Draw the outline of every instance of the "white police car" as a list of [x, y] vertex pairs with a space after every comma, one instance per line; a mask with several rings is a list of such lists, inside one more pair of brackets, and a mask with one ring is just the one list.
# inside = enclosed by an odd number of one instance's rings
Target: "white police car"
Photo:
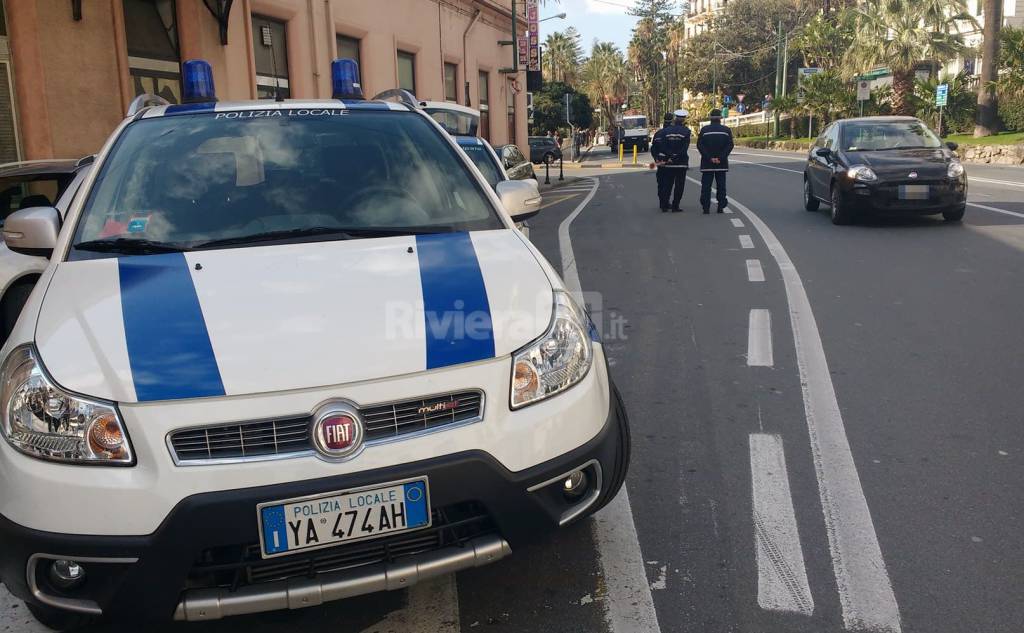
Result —
[[334, 62], [335, 100], [216, 103], [208, 64], [195, 59], [183, 65], [186, 105], [157, 105], [134, 110], [107, 142], [67, 214], [65, 231], [55, 209], [33, 208], [10, 215], [3, 231], [12, 250], [53, 256], [0, 355], [0, 543], [0, 579], [41, 621], [69, 629], [83, 617], [213, 619], [238, 614], [309, 606], [363, 593], [408, 587], [418, 580], [495, 561], [530, 539], [593, 512], [611, 499], [623, 484], [629, 457], [628, 424], [594, 327], [540, 253], [512, 225], [532, 212], [533, 186], [511, 180], [490, 188], [447, 134], [414, 104], [360, 100], [353, 61]]

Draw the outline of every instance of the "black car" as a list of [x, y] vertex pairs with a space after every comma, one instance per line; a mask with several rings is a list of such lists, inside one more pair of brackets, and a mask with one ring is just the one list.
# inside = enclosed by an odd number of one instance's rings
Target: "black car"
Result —
[[562, 154], [561, 150], [552, 137], [540, 136], [529, 136], [530, 156], [530, 161], [535, 164], [540, 164], [553, 162], [561, 158]]
[[965, 213], [967, 186], [965, 170], [953, 150], [958, 146], [954, 143], [944, 143], [918, 118], [893, 116], [855, 118], [837, 121], [827, 127], [811, 148], [804, 174], [804, 203], [807, 211], [816, 211], [822, 201], [830, 205], [833, 224], [848, 224], [854, 221], [859, 213], [870, 211], [893, 214], [941, 214], [948, 222], [960, 221]]

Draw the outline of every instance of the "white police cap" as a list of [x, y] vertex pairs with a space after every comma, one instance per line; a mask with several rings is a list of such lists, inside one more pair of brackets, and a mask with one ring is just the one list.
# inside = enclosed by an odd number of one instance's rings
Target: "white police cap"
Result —
[[674, 112], [675, 117], [680, 118], [687, 118], [688, 116], [688, 111], [685, 109], [679, 109]]

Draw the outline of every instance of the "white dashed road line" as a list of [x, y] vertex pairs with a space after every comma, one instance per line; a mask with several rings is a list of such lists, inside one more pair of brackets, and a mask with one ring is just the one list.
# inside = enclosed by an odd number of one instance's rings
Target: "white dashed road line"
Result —
[[[635, 525], [626, 485], [604, 509], [597, 513], [592, 524], [602, 574], [606, 590], [604, 603], [606, 623], [611, 633], [661, 633]], [[593, 187], [589, 194], [559, 226], [558, 233], [563, 275], [567, 288], [579, 303], [583, 304], [582, 290], [570, 236], [571, 224], [591, 200], [598, 189], [599, 181], [591, 177]]]
[[747, 366], [773, 367], [773, 350], [770, 312], [766, 309], [751, 309], [749, 316], [747, 360]]
[[788, 302], [810, 441], [833, 566], [845, 628], [852, 631], [870, 631], [874, 633], [901, 633], [899, 610], [849, 444], [817, 325], [802, 280], [787, 253], [770, 228], [753, 212], [742, 204], [732, 202], [760, 234], [780, 268]]
[[739, 236], [739, 240], [742, 248], [747, 249], [753, 249], [754, 245], [750, 236], [745, 234]]
[[735, 228], [743, 228], [744, 226], [743, 221], [737, 218], [735, 218], [730, 219], [730, 220], [732, 224]]
[[1015, 212], [985, 205], [983, 205], [971, 202], [967, 202], [968, 206], [982, 209], [998, 213], [1016, 217], [1024, 219], [1024, 213]]
[[811, 616], [814, 610], [813, 598], [810, 592], [791, 493], [782, 440], [779, 435], [756, 433], [749, 436], [750, 463], [752, 482], [753, 518], [758, 576], [758, 605], [765, 610], [793, 612]]
[[765, 278], [762, 266], [759, 259], [746, 259], [746, 264], [748, 279], [751, 282], [764, 282]]
[[1017, 187], [1024, 187], [1024, 183], [1020, 182], [1007, 181], [975, 177], [968, 175], [968, 182], [980, 182], [990, 184], [994, 184]]

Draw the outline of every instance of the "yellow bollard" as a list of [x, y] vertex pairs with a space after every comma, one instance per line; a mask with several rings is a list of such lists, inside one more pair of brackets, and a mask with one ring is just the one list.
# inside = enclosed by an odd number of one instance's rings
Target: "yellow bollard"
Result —
[[619, 151], [619, 158], [620, 164], [623, 160], [624, 148], [623, 144], [620, 141], [618, 145]]
[[633, 160], [632, 162], [634, 165], [637, 164], [637, 145], [633, 145]]

